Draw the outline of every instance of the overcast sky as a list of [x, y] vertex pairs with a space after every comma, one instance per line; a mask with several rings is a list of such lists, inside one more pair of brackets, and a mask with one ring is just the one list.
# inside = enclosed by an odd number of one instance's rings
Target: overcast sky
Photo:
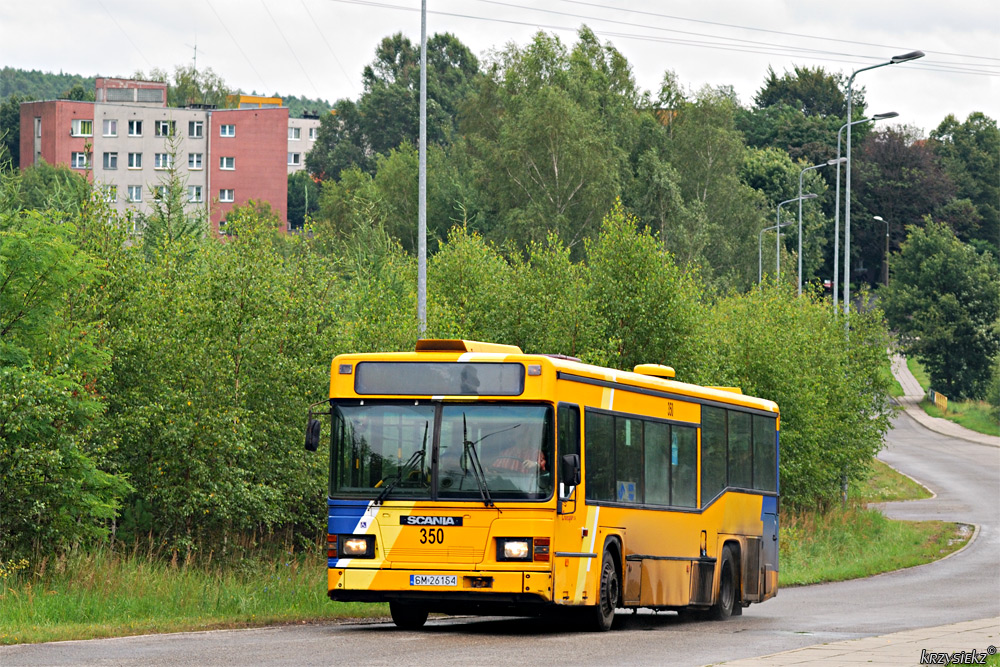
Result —
[[[553, 32], [570, 45], [581, 23], [589, 25], [603, 41], [610, 41], [629, 59], [641, 89], [656, 90], [665, 70], [674, 70], [687, 89], [731, 84], [746, 105], [762, 84], [769, 64], [779, 74], [795, 65], [819, 66], [846, 73], [915, 49], [928, 53], [922, 60], [860, 73], [855, 84], [866, 88], [870, 112], [898, 111], [899, 121], [929, 131], [951, 112], [962, 120], [972, 111], [982, 111], [996, 120], [1000, 114], [1000, 3], [995, 0], [843, 0], [822, 3], [805, 0], [704, 0], [700, 2], [642, 2], [638, 0], [428, 0], [428, 34], [450, 31], [480, 57], [511, 42], [525, 44], [538, 29]], [[127, 76], [139, 70], [191, 63], [197, 45], [197, 67], [210, 67], [231, 86], [251, 91], [300, 95], [336, 100], [361, 94], [360, 74], [381, 38], [398, 31], [420, 42], [420, 0], [4, 0], [0, 5], [0, 65], [86, 75]]]

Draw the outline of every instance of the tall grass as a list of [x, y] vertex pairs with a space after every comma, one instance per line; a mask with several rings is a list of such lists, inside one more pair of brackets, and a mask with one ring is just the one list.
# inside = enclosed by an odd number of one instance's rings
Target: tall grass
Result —
[[251, 557], [234, 564], [186, 563], [156, 558], [144, 553], [124, 553], [106, 547], [87, 552], [75, 552], [54, 558], [44, 558], [32, 568], [12, 573], [0, 583], [0, 643], [8, 644], [202, 629], [239, 627], [347, 617], [361, 617], [385, 614], [383, 606], [337, 603], [327, 600], [326, 561], [319, 554], [306, 556], [286, 554], [284, 558]]
[[911, 522], [891, 520], [876, 510], [855, 505], [845, 508], [836, 508], [824, 513], [783, 514], [781, 518], [780, 581], [783, 586], [847, 580], [922, 564], [936, 560], [961, 547], [971, 535], [969, 528], [958, 524], [937, 521]]

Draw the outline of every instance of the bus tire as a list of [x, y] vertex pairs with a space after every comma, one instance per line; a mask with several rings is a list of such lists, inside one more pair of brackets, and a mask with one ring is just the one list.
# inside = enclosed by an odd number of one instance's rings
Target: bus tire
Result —
[[716, 601], [709, 611], [709, 616], [715, 620], [724, 620], [732, 616], [734, 607], [739, 603], [736, 599], [738, 588], [736, 570], [736, 560], [729, 545], [724, 545], [720, 562], [720, 572], [719, 593]]
[[607, 631], [611, 629], [621, 590], [620, 577], [615, 559], [610, 548], [606, 548], [603, 555], [601, 573], [599, 582], [598, 603], [594, 608], [592, 619], [592, 629], [601, 632]]
[[391, 618], [397, 627], [404, 630], [417, 630], [423, 627], [428, 617], [428, 612], [425, 608], [418, 606], [390, 600], [389, 605]]

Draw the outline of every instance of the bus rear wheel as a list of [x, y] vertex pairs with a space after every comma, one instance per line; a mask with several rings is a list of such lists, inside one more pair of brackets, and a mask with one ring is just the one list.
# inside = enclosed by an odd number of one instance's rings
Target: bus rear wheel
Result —
[[620, 593], [620, 578], [611, 549], [605, 549], [602, 561], [602, 567], [600, 579], [598, 604], [594, 608], [592, 619], [592, 628], [597, 631], [603, 632], [611, 629]]
[[736, 562], [730, 546], [726, 544], [723, 548], [720, 563], [720, 572], [719, 593], [716, 602], [709, 610], [709, 616], [716, 620], [725, 620], [731, 616], [735, 607], [738, 603], [736, 599], [737, 593]]
[[389, 605], [391, 618], [397, 627], [404, 630], [417, 630], [424, 626], [428, 617], [428, 612], [425, 608], [418, 606], [394, 601], [390, 601]]

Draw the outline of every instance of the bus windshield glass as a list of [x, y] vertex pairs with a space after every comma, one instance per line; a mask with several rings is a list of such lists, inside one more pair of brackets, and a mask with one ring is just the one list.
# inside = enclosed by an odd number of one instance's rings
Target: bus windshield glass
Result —
[[333, 411], [333, 436], [331, 496], [383, 499], [441, 499], [469, 501], [498, 500], [542, 500], [550, 497], [553, 489], [554, 421], [551, 407], [531, 404], [433, 403], [418, 405], [364, 401], [365, 404], [337, 405]]

